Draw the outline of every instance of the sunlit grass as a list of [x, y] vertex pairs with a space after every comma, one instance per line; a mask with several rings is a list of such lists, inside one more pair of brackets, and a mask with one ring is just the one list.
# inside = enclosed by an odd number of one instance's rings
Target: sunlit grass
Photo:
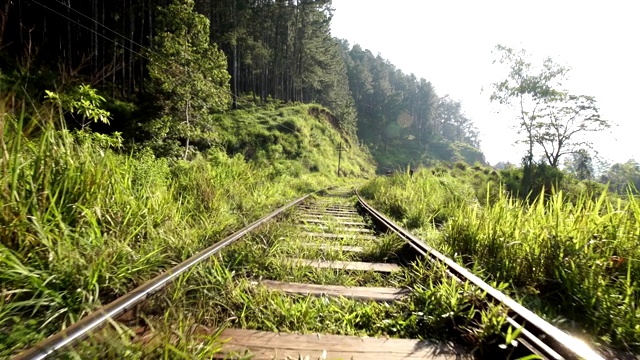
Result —
[[[297, 211], [292, 211], [283, 218], [292, 222], [272, 223], [262, 228], [242, 242], [232, 245], [210, 260], [194, 269], [141, 307], [139, 313], [145, 321], [131, 329], [147, 328], [147, 335], [135, 335], [135, 331], [106, 339], [98, 337], [91, 343], [82, 345], [77, 351], [83, 355], [90, 354], [112, 357], [127, 355], [136, 358], [175, 358], [190, 357], [196, 354], [207, 357], [220, 350], [216, 342], [216, 334], [226, 327], [234, 327], [281, 332], [323, 333], [363, 336], [385, 336], [449, 341], [456, 340], [480, 347], [497, 341], [504, 318], [499, 308], [485, 304], [484, 295], [468, 285], [452, 281], [441, 268], [434, 268], [427, 262], [415, 262], [408, 264], [398, 273], [384, 275], [370, 272], [317, 269], [296, 266], [280, 261], [295, 254], [300, 258], [316, 259], [329, 253], [312, 246], [301, 246], [296, 224]], [[398, 302], [382, 303], [327, 297], [287, 295], [277, 291], [270, 291], [258, 284], [261, 279], [320, 284], [355, 286], [389, 286], [413, 289], [412, 293]], [[367, 252], [356, 255], [379, 261], [400, 260], [394, 255], [406, 245], [393, 235], [387, 235], [367, 246]], [[332, 259], [349, 260], [364, 260], [351, 253], [330, 252]]]
[[[352, 180], [337, 179], [322, 171], [323, 166], [333, 171], [328, 159], [334, 147], [322, 145], [327, 154], [315, 174], [298, 174], [299, 166], [289, 172], [280, 158], [272, 168], [266, 165], [277, 149], [257, 163], [214, 150], [189, 162], [155, 158], [149, 150], [127, 156], [109, 147], [100, 136], [55, 130], [53, 116], [37, 114], [33, 118], [4, 114], [0, 139], [0, 236], [0, 357], [11, 355], [54, 333], [248, 223], [292, 199], [335, 182], [353, 184]], [[112, 324], [60, 358], [209, 358], [221, 349], [216, 336], [226, 326], [273, 331], [313, 332], [369, 336], [390, 336], [427, 339], [462, 339], [473, 345], [491, 342], [503, 321], [500, 311], [484, 305], [483, 295], [465, 285], [452, 282], [441, 269], [422, 263], [411, 263], [401, 255], [407, 245], [391, 234], [374, 239], [359, 238], [355, 232], [348, 238], [320, 239], [304, 235], [299, 220], [305, 210], [291, 210], [282, 218], [289, 223], [272, 223], [188, 272], [137, 309], [138, 320], [131, 324]], [[322, 297], [294, 296], [266, 289], [258, 284], [263, 279], [333, 285], [409, 287], [415, 291], [402, 300], [391, 304]], [[294, 266], [286, 258], [389, 262], [408, 265], [399, 273], [387, 274]], [[438, 204], [425, 203], [416, 209], [396, 206], [398, 213], [407, 214], [413, 227], [448, 218], [451, 212], [441, 212]], [[355, 204], [355, 198], [343, 190], [335, 190], [332, 197], [313, 199], [324, 206]], [[315, 242], [336, 246], [362, 246], [362, 254], [303, 245]], [[347, 226], [327, 216], [328, 224], [323, 228], [310, 226], [318, 232], [345, 232]], [[352, 159], [346, 169], [350, 174], [367, 173], [363, 159]], [[466, 201], [463, 195], [439, 195], [441, 202], [460, 203]], [[419, 218], [420, 211], [433, 211], [433, 217]], [[302, 157], [308, 167], [314, 161], [312, 157]], [[407, 186], [406, 179], [398, 178], [398, 185]]]
[[150, 151], [143, 150], [133, 155], [120, 153], [109, 146], [104, 135], [59, 130], [59, 119], [45, 108], [31, 114], [11, 114], [1, 111], [0, 144], [0, 358], [27, 347], [69, 325], [96, 308], [111, 301], [156, 275], [288, 201], [341, 180], [324, 173], [292, 175], [284, 171], [245, 161], [241, 156], [230, 157], [217, 150], [188, 162], [155, 158]]
[[473, 189], [464, 179], [443, 175], [433, 176], [427, 171], [420, 171], [412, 177], [402, 175], [370, 181], [361, 191], [379, 208], [424, 238], [433, 246], [467, 267], [471, 267], [487, 280], [510, 283], [508, 292], [552, 322], [579, 334], [583, 330], [597, 342], [635, 350], [640, 349], [640, 311], [638, 307], [640, 270], [638, 241], [640, 237], [640, 202], [634, 197], [619, 199], [605, 192], [595, 198], [589, 194], [565, 196], [564, 192], [557, 192], [550, 196], [538, 196], [535, 201], [527, 202], [512, 198], [502, 191], [486, 191], [488, 198], [481, 201], [475, 198]]

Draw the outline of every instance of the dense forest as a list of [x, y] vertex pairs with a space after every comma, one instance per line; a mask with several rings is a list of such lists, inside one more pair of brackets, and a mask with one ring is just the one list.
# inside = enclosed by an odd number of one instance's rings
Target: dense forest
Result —
[[66, 0], [44, 2], [40, 0], [18, 0], [5, 3], [0, 28], [2, 93], [28, 93], [32, 99], [42, 99], [45, 89], [74, 94], [79, 83], [88, 83], [107, 99], [104, 105], [113, 117], [110, 126], [92, 125], [95, 131], [121, 132], [127, 144], [147, 144], [160, 156], [188, 157], [189, 152], [202, 151], [222, 140], [215, 137], [214, 113], [271, 102], [317, 102], [328, 108], [342, 132], [368, 146], [381, 169], [426, 164], [434, 160], [485, 162], [479, 147], [477, 130], [463, 112], [460, 103], [445, 96], [439, 96], [430, 82], [404, 73], [379, 55], [331, 36], [330, 25], [333, 11], [330, 0], [152, 0], [92, 1]]

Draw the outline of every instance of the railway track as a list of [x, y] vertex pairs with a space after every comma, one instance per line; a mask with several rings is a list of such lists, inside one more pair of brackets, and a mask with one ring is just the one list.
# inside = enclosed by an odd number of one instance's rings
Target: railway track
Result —
[[[109, 323], [116, 319], [129, 328], [135, 341], [146, 346], [158, 346], [154, 326], [142, 326], [152, 315], [141, 321], [138, 311], [151, 307], [144, 303], [156, 293], [166, 291], [166, 287], [215, 255], [223, 263], [227, 262], [243, 280], [232, 285], [230, 291], [247, 292], [237, 305], [218, 304], [218, 312], [230, 312], [222, 332], [214, 330], [219, 323], [190, 325], [188, 335], [201, 338], [218, 338], [215, 352], [222, 356], [241, 357], [249, 353], [256, 359], [295, 359], [308, 357], [312, 359], [419, 359], [516, 358], [533, 354], [549, 359], [602, 359], [585, 344], [554, 327], [390, 221], [350, 190], [332, 190], [317, 196], [308, 195], [284, 206], [139, 287], [19, 355], [14, 359], [39, 359], [56, 356], [90, 336]], [[424, 326], [419, 324], [430, 316], [416, 309], [432, 296], [423, 286], [425, 281], [438, 283], [438, 271], [446, 272], [451, 280], [450, 288], [466, 291], [476, 298], [470, 305], [499, 311], [512, 331], [519, 331], [518, 346], [495, 346], [481, 352], [453, 343], [422, 340], [417, 337], [435, 338], [437, 334], [422, 333]], [[285, 314], [292, 309], [309, 312], [310, 316]], [[437, 270], [421, 274], [420, 267], [431, 267]], [[98, 339], [114, 335], [104, 331]], [[250, 306], [259, 297], [262, 305]], [[217, 304], [222, 300], [210, 299]]]

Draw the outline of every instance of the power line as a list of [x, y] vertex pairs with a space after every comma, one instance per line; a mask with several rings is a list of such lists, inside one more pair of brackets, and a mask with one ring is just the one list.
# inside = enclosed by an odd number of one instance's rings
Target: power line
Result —
[[[106, 26], [95, 20], [81, 13], [74, 9], [69, 6], [66, 6], [70, 9], [86, 18], [91, 20], [95, 23], [105, 28], [124, 39], [133, 43], [144, 49], [149, 51], [166, 61], [171, 62], [171, 60], [136, 42], [110, 29]], [[36, 0], [29, 0], [53, 12], [78, 25], [118, 45], [120, 45], [115, 41], [81, 24], [58, 12], [40, 3]], [[278, 126], [281, 126], [293, 132], [299, 132], [295, 129], [293, 129], [283, 124], [278, 124]], [[129, 48], [125, 47], [127, 49], [139, 55], [152, 63], [152, 60], [134, 51]], [[222, 90], [230, 94], [235, 97], [235, 94], [225, 89]], [[189, 71], [188, 67], [187, 69], [188, 73]]]
[[[54, 13], [79, 26], [117, 45], [119, 45], [146, 60], [153, 63], [153, 60], [138, 52], [122, 44], [120, 44], [116, 41], [80, 23], [57, 11], [43, 4], [36, 0], [28, 0]], [[147, 51], [170, 63], [172, 63], [180, 66], [184, 66], [177, 63], [168, 58], [161, 55], [149, 48], [136, 42], [133, 40], [112, 30], [105, 25], [87, 16], [68, 6], [68, 8], [110, 31], [127, 41], [135, 44]], [[221, 90], [237, 100], [238, 97], [232, 92], [223, 88]], [[189, 68], [185, 66], [186, 72], [192, 74], [192, 72]]]
[[[114, 40], [109, 38], [78, 22], [51, 8], [44, 5], [36, 0], [29, 0], [48, 10], [89, 31], [100, 36], [105, 39], [130, 51], [151, 62], [154, 62], [151, 59]], [[111, 29], [105, 25], [83, 14], [69, 6], [65, 5], [68, 8], [108, 30], [122, 38], [152, 53], [162, 59], [170, 63], [173, 63], [177, 65], [181, 65], [159, 54], [151, 49], [128, 38]], [[223, 88], [222, 89], [225, 93], [229, 94], [234, 98], [239, 98], [232, 92]], [[299, 132], [295, 129], [293, 129], [283, 124], [277, 126], [281, 126], [293, 132]], [[188, 73], [192, 71], [185, 67]], [[63, 4], [58, 1], [58, 3]]]
[[[146, 60], [153, 63], [153, 60], [134, 50], [88, 27], [53, 9], [41, 3], [37, 0], [29, 0], [32, 2], [50, 11], [75, 24], [107, 40], [128, 50]], [[161, 55], [154, 51], [150, 48], [139, 43], [111, 29], [98, 21], [74, 9], [69, 5], [56, 1], [57, 2], [85, 18], [104, 28], [123, 39], [132, 43], [166, 61], [177, 65], [181, 65], [164, 56]], [[237, 100], [239, 97], [232, 92], [223, 88], [222, 91], [230, 95]], [[283, 124], [279, 124], [276, 126], [280, 126], [294, 132], [298, 132], [298, 129], [293, 129]], [[191, 73], [189, 68], [185, 67], [187, 72]], [[338, 151], [346, 150], [345, 148]]]
[[[148, 47], [139, 43], [134, 40], [123, 35], [92, 18], [73, 8], [69, 5], [62, 3], [64, 2], [56, 1], [60, 4], [71, 10], [81, 16], [85, 18], [102, 27], [112, 33], [131, 43], [135, 44], [139, 47], [148, 51], [159, 57], [163, 57], [162, 56]], [[31, 0], [34, 1], [36, 0]]]
[[82, 24], [51, 8], [41, 3], [36, 0], [30, 0], [31, 2], [35, 3], [48, 10], [54, 13], [83, 28], [117, 45], [119, 45], [133, 53], [151, 62], [151, 60], [142, 54], [128, 47], [123, 44], [120, 44], [116, 41], [111, 39], [104, 35], [99, 33], [88, 27]]

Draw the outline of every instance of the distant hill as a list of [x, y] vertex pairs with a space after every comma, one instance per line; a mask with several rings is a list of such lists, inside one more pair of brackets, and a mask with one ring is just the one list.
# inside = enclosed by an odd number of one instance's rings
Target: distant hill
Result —
[[430, 165], [435, 161], [446, 161], [451, 162], [462, 161], [472, 164], [478, 162], [485, 165], [484, 156], [480, 150], [478, 132], [473, 123], [463, 112], [461, 103], [446, 96], [439, 96], [430, 82], [404, 73], [379, 55], [375, 56], [368, 50], [364, 50], [357, 44], [351, 47], [346, 40], [340, 40], [341, 52], [346, 64], [349, 86], [357, 111], [357, 135], [370, 149], [380, 168], [394, 168], [408, 166]]

